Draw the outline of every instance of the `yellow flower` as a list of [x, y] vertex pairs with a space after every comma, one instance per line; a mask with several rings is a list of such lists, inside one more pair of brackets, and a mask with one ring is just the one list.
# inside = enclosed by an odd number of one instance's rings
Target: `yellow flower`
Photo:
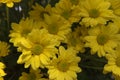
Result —
[[43, 22], [44, 20], [44, 14], [46, 14], [51, 15], [52, 11], [52, 8], [50, 4], [48, 4], [45, 8], [42, 6], [36, 3], [36, 4], [37, 5], [33, 6], [33, 10], [32, 10], [29, 12], [30, 18], [34, 19], [36, 21], [41, 22], [39, 21]]
[[13, 1], [14, 2], [20, 2], [22, 0], [0, 0], [0, 3], [7, 3], [5, 4], [9, 7], [13, 7], [14, 5]]
[[6, 74], [3, 69], [5, 68], [5, 66], [1, 61], [0, 63], [0, 80], [4, 80], [4, 78], [3, 78]]
[[[74, 49], [83, 53], [85, 51], [84, 47], [84, 43], [83, 36], [85, 36], [87, 33], [86, 27], [84, 27], [80, 26], [82, 27], [78, 27], [75, 29], [76, 30], [72, 32], [67, 35], [67, 39], [66, 40], [68, 41], [66, 41], [68, 45], [68, 47], [73, 47]], [[84, 31], [84, 32], [83, 33], [83, 31]]]
[[69, 21], [71, 25], [73, 22], [78, 22], [80, 20], [79, 9], [78, 8], [80, 7], [74, 7], [73, 9], [73, 6], [71, 2], [69, 1], [71, 0], [60, 0], [59, 3], [56, 4], [55, 8], [53, 8], [53, 12], [58, 15], [62, 16], [64, 19]]
[[17, 61], [18, 65], [19, 64], [25, 63], [25, 68], [28, 68], [31, 64], [31, 67], [35, 70], [39, 68], [40, 67], [42, 68], [49, 63], [50, 57], [52, 57], [57, 51], [58, 50], [54, 47], [59, 44], [57, 42], [50, 34], [49, 35], [45, 29], [37, 30], [39, 29], [33, 29], [31, 33], [29, 34], [27, 39], [26, 40], [21, 42], [22, 53], [19, 57], [19, 59]]
[[115, 52], [107, 54], [106, 57], [106, 59], [109, 61], [107, 62], [109, 63], [105, 64], [103, 73], [105, 73], [105, 74], [109, 72], [111, 72], [115, 75], [116, 75], [120, 76], [120, 46], [118, 47], [117, 47]]
[[64, 36], [69, 33], [71, 30], [70, 26], [71, 28], [71, 26], [67, 21], [62, 19], [60, 16], [54, 15], [48, 16], [50, 15], [45, 15], [45, 22], [46, 26], [45, 27], [48, 31], [50, 34], [55, 35], [53, 37], [57, 38], [59, 40], [63, 40], [67, 37]]
[[106, 22], [114, 18], [115, 17], [112, 10], [108, 9], [110, 8], [110, 2], [109, 2], [105, 0], [93, 0], [95, 1], [91, 0], [84, 0], [86, 1], [81, 1], [80, 4], [80, 12], [81, 10], [80, 14], [82, 18], [83, 17], [81, 22], [79, 23], [85, 25], [88, 27], [91, 26], [91, 27], [95, 26], [99, 24], [106, 24]]
[[56, 80], [76, 80], [77, 78], [77, 74], [75, 73], [81, 72], [80, 66], [79, 68], [78, 65], [79, 60], [80, 62], [80, 57], [78, 57], [76, 56], [76, 52], [73, 48], [69, 48], [66, 50], [65, 51], [64, 47], [60, 46], [59, 50], [58, 57], [54, 58], [56, 57], [53, 58], [50, 64], [51, 65], [46, 67], [48, 68], [49, 79]]
[[4, 57], [4, 56], [8, 55], [9, 49], [10, 46], [5, 42], [1, 41], [0, 42], [0, 57]]
[[120, 17], [120, 7], [119, 3], [120, 5], [120, 0], [108, 0], [111, 4], [111, 5], [110, 9], [113, 10], [113, 13], [118, 16]]
[[119, 29], [118, 26], [117, 26], [113, 23], [112, 23], [107, 26], [98, 26], [89, 30], [89, 34], [90, 35], [86, 36], [85, 37], [86, 42], [85, 47], [90, 47], [91, 49], [91, 54], [95, 54], [97, 52], [99, 57], [106, 56], [104, 55], [108, 52], [110, 52], [114, 51], [114, 48], [116, 48], [120, 42], [120, 34], [118, 33]]
[[12, 23], [11, 26], [12, 26], [12, 30], [10, 32], [9, 37], [11, 38], [10, 41], [11, 42], [15, 45], [14, 46], [18, 47], [18, 45], [21, 41], [25, 40], [25, 39], [31, 31], [33, 28], [40, 28], [41, 27], [40, 23], [37, 23], [32, 20], [32, 19], [26, 18], [28, 19], [21, 19], [21, 20], [18, 25], [17, 23]]
[[49, 80], [41, 77], [43, 77], [43, 76], [40, 72], [39, 68], [38, 70], [34, 70], [31, 68], [30, 67], [30, 72], [29, 73], [23, 72], [22, 71], [22, 76], [19, 77], [19, 80]]

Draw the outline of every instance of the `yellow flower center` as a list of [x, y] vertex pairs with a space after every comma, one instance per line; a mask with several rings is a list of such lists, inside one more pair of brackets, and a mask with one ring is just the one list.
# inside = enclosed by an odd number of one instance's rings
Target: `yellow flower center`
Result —
[[48, 32], [51, 34], [57, 34], [59, 29], [58, 30], [58, 26], [54, 23], [55, 24], [51, 24], [49, 28], [48, 26]]
[[119, 68], [120, 66], [120, 57], [117, 57], [116, 62], [116, 64]]
[[100, 14], [98, 10], [94, 9], [91, 9], [89, 12], [89, 16], [93, 18], [97, 18], [99, 15]]
[[97, 37], [97, 41], [99, 45], [105, 45], [103, 44], [107, 43], [108, 39], [109, 41], [109, 36], [105, 34], [99, 34]]
[[65, 72], [69, 69], [69, 63], [66, 62], [66, 61], [62, 61], [58, 63], [57, 67], [60, 71]]
[[69, 19], [70, 15], [70, 11], [64, 11], [62, 14], [62, 15], [67, 21]]
[[37, 45], [33, 46], [32, 50], [31, 50], [34, 55], [40, 55], [41, 54], [43, 50], [43, 46], [41, 45]]

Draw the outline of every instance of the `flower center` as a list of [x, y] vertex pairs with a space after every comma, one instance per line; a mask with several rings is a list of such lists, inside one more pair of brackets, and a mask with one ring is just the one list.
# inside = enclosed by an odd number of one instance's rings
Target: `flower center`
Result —
[[41, 54], [43, 50], [43, 46], [41, 45], [37, 45], [33, 46], [32, 50], [31, 50], [34, 55], [40, 55]]
[[99, 34], [97, 37], [97, 41], [99, 45], [103, 45], [109, 40], [109, 36], [105, 34]]
[[116, 62], [116, 64], [119, 68], [120, 66], [120, 57], [117, 57]]
[[70, 11], [64, 11], [62, 14], [62, 15], [67, 21], [69, 19], [70, 15]]
[[94, 9], [91, 9], [89, 12], [89, 16], [93, 18], [97, 18], [99, 15], [100, 14], [98, 10]]
[[69, 63], [66, 62], [66, 61], [62, 61], [58, 63], [57, 67], [60, 71], [65, 72], [69, 69]]
[[55, 25], [55, 23], [53, 24], [51, 24], [49, 28], [48, 26], [48, 32], [52, 34], [57, 34], [58, 32], [58, 26]]

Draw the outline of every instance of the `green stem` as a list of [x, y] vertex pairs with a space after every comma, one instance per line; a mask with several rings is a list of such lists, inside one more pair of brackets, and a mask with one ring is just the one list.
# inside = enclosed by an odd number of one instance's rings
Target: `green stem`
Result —
[[8, 31], [9, 29], [9, 24], [10, 26], [9, 21], [9, 9], [6, 5], [6, 13], [7, 21]]

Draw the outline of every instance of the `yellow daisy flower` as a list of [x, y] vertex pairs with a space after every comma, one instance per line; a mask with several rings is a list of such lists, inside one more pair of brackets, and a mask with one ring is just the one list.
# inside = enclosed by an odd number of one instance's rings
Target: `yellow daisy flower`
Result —
[[115, 52], [111, 53], [106, 55], [106, 60], [107, 58], [108, 62], [109, 63], [105, 64], [103, 73], [105, 73], [105, 74], [109, 72], [111, 72], [115, 75], [116, 75], [120, 76], [120, 46], [118, 47], [117, 47]]
[[14, 5], [13, 1], [14, 2], [17, 2], [15, 3], [22, 1], [20, 0], [0, 0], [0, 3], [7, 3], [5, 4], [9, 7], [13, 7]]
[[59, 44], [58, 43], [51, 35], [49, 35], [45, 29], [37, 30], [39, 29], [33, 29], [31, 33], [29, 34], [27, 39], [26, 40], [21, 42], [22, 53], [19, 57], [19, 60], [18, 58], [17, 63], [20, 64], [25, 63], [25, 68], [28, 68], [31, 64], [31, 67], [35, 70], [39, 68], [40, 67], [42, 68], [49, 63], [50, 57], [56, 53], [57, 53], [57, 49], [54, 47]]
[[10, 46], [5, 42], [1, 41], [0, 42], [0, 57], [4, 57], [4, 56], [8, 55], [9, 49]]
[[5, 68], [5, 66], [1, 61], [0, 63], [0, 80], [4, 80], [4, 78], [3, 78], [6, 74], [3, 69]]
[[90, 47], [91, 49], [91, 54], [95, 54], [97, 52], [99, 57], [106, 56], [104, 55], [108, 52], [110, 52], [114, 51], [114, 48], [116, 48], [120, 42], [120, 34], [118, 33], [119, 29], [118, 26], [117, 26], [113, 23], [112, 23], [107, 26], [98, 26], [94, 28], [90, 29], [89, 33], [88, 31], [89, 35], [87, 36], [85, 36], [85, 38], [86, 42], [85, 47]]
[[[86, 34], [87, 36], [87, 30], [86, 29], [88, 28], [84, 27], [80, 26], [82, 27], [78, 27], [75, 29], [76, 30], [72, 32], [67, 35], [67, 39], [66, 40], [68, 41], [66, 41], [68, 45], [68, 47], [73, 47], [74, 49], [83, 53], [85, 51], [84, 46], [84, 42], [83, 38]], [[83, 31], [84, 31], [84, 32], [83, 33]]]
[[120, 0], [108, 0], [111, 4], [111, 5], [110, 9], [113, 10], [113, 13], [118, 16], [120, 17], [120, 7], [119, 3], [120, 5]]
[[34, 7], [33, 5], [33, 10], [32, 10], [29, 12], [30, 18], [34, 19], [35, 21], [42, 22], [44, 21], [44, 14], [46, 14], [51, 15], [52, 11], [52, 8], [50, 4], [48, 4], [45, 8], [42, 6], [36, 3]]
[[49, 80], [41, 77], [43, 77], [43, 76], [40, 72], [39, 68], [38, 70], [34, 70], [31, 68], [30, 67], [30, 72], [29, 73], [23, 72], [22, 71], [22, 76], [19, 77], [19, 80]]
[[21, 19], [21, 21], [17, 24], [18, 23], [13, 23], [11, 24], [12, 28], [12, 30], [10, 32], [9, 37], [11, 38], [10, 41], [11, 42], [15, 45], [14, 46], [18, 47], [18, 45], [21, 41], [25, 40], [25, 39], [31, 31], [33, 28], [40, 28], [41, 27], [40, 23], [37, 23], [32, 20], [33, 19], [26, 18], [28, 19]]
[[49, 79], [56, 80], [76, 80], [77, 79], [77, 75], [76, 72], [79, 73], [77, 72], [81, 72], [80, 66], [79, 68], [78, 65], [79, 60], [80, 62], [80, 57], [78, 57], [76, 56], [76, 52], [73, 48], [69, 48], [66, 50], [65, 51], [64, 47], [60, 46], [59, 50], [58, 57], [52, 59], [51, 64], [50, 62], [50, 66], [47, 66], [48, 68]]
[[79, 7], [74, 7], [73, 9], [73, 6], [71, 2], [69, 1], [71, 0], [60, 0], [59, 3], [58, 2], [55, 6], [55, 8], [53, 8], [53, 12], [58, 15], [62, 16], [64, 19], [69, 21], [71, 25], [73, 22], [78, 22], [80, 20], [79, 11]]
[[114, 18], [115, 17], [112, 10], [108, 9], [110, 8], [110, 2], [109, 2], [105, 0], [93, 0], [95, 1], [91, 0], [84, 0], [86, 1], [81, 1], [80, 4], [80, 12], [81, 10], [80, 14], [82, 18], [83, 17], [81, 22], [79, 23], [84, 25], [88, 26], [86, 27], [91, 26], [92, 27], [97, 25], [100, 24], [106, 24], [106, 22]]
[[48, 16], [50, 15], [45, 15], [45, 21], [44, 21], [46, 25], [45, 27], [48, 31], [50, 34], [55, 35], [53, 37], [57, 38], [59, 40], [63, 40], [67, 37], [64, 36], [69, 33], [71, 31], [71, 27], [70, 29], [71, 25], [70, 26], [69, 22], [67, 22], [67, 21], [62, 19], [60, 16], [54, 15]]

